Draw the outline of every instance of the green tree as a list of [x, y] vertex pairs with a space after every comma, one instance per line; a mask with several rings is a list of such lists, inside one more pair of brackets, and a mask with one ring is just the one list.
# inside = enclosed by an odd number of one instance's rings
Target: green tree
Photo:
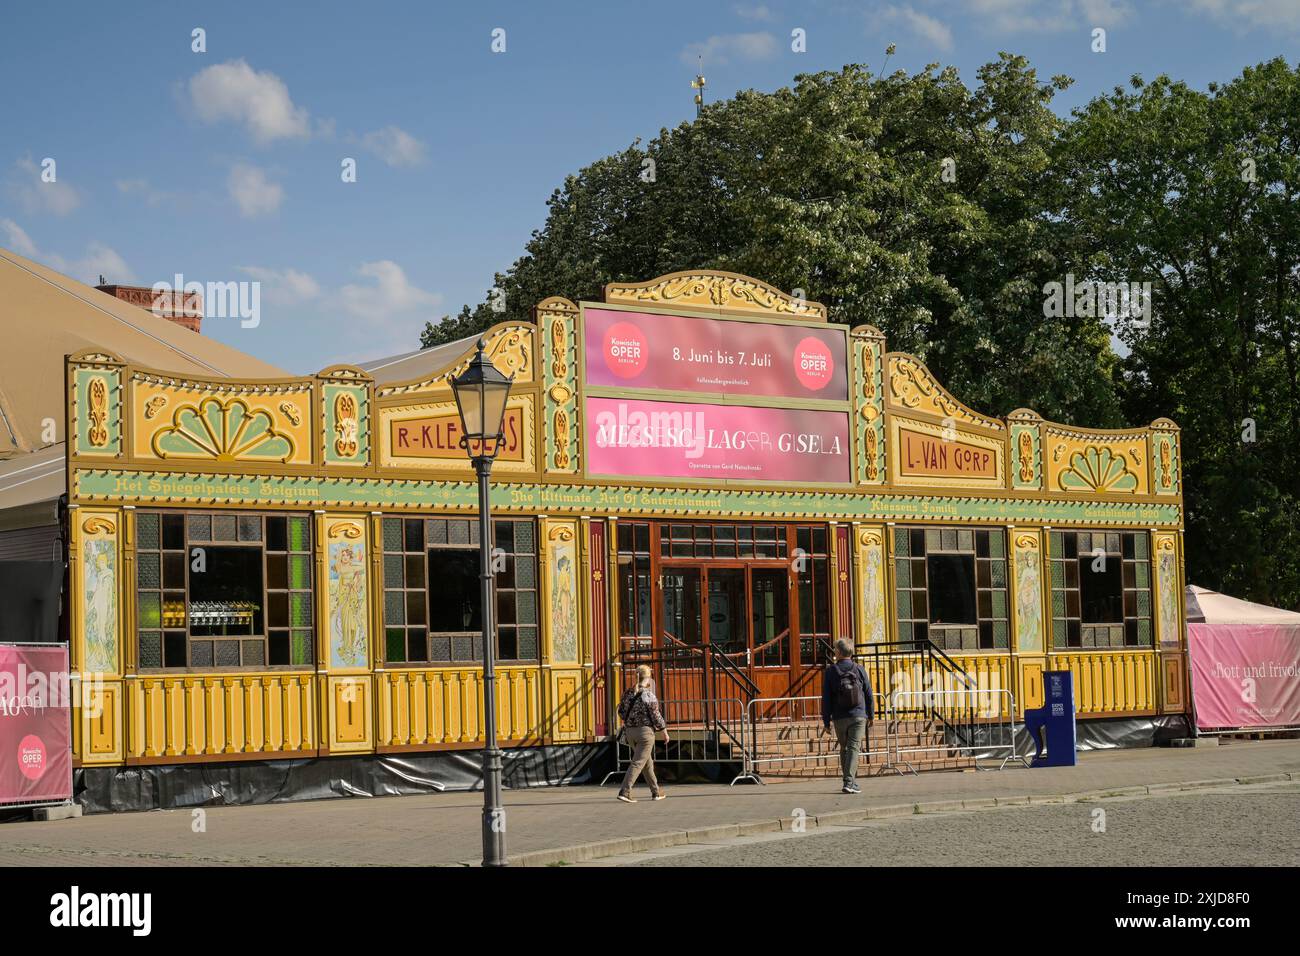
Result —
[[1300, 609], [1300, 391], [1297, 375], [1300, 293], [1300, 73], [1279, 59], [1251, 68], [1227, 85], [1200, 92], [1162, 75], [1148, 84], [1139, 78], [1081, 109], [1059, 143], [1068, 201], [1062, 213], [1076, 228], [1093, 277], [1154, 284], [1150, 323], [1122, 320], [1119, 334], [1132, 350], [1123, 364], [1123, 393], [1126, 415], [1134, 425], [1167, 415], [1182, 425], [1188, 581], [1259, 601]]
[[879, 326], [893, 348], [916, 353], [965, 403], [996, 414], [1026, 404], [1053, 418], [1105, 425], [1121, 423], [1108, 333], [1103, 324], [1044, 319], [1041, 287], [1071, 268], [1070, 225], [1049, 214], [1060, 205], [1052, 152], [1063, 122], [1050, 108], [1052, 97], [1070, 82], [1061, 76], [1042, 83], [1023, 58], [1005, 55], [979, 70], [977, 88], [969, 89], [952, 68], [874, 75], [862, 66], [798, 77], [792, 87], [769, 93], [747, 91], [706, 108], [701, 117], [585, 167], [551, 196], [546, 224], [529, 241], [524, 255], [494, 281], [505, 297], [504, 314], [482, 304], [456, 322], [425, 326], [424, 347], [475, 332], [497, 320], [526, 318], [532, 305], [549, 295], [595, 300], [606, 282], [643, 279], [688, 268], [715, 268], [750, 274], [828, 305], [833, 321]]

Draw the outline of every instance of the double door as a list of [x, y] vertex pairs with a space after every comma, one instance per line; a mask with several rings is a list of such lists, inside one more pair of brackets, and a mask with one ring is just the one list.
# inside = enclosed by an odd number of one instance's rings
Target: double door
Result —
[[791, 573], [786, 562], [752, 562], [662, 563], [660, 577], [660, 645], [665, 648], [710, 646], [715, 655], [723, 655], [750, 678], [764, 697], [784, 695], [802, 670], [791, 626]]

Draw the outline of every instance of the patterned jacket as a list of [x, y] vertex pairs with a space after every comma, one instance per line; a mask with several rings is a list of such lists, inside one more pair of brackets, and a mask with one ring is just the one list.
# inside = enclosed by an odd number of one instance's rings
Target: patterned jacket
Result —
[[666, 730], [666, 722], [660, 711], [659, 704], [652, 685], [640, 690], [634, 686], [624, 693], [618, 708], [618, 713], [626, 727], [650, 727], [656, 731]]

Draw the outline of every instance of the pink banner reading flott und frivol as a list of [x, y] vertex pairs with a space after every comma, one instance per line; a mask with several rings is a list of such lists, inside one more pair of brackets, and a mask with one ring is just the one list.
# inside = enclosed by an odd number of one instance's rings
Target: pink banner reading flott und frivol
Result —
[[1196, 723], [1200, 729], [1300, 725], [1300, 627], [1269, 625], [1236, 625], [1188, 624], [1188, 647]]

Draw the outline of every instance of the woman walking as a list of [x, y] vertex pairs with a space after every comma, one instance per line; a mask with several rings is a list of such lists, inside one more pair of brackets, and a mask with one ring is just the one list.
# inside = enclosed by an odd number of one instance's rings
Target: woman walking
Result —
[[665, 744], [670, 738], [655, 695], [651, 669], [647, 664], [637, 667], [637, 683], [625, 692], [618, 707], [618, 713], [624, 724], [623, 734], [632, 750], [632, 759], [619, 791], [618, 800], [628, 803], [636, 802], [630, 792], [643, 772], [655, 801], [664, 799], [665, 795], [656, 778], [653, 763], [653, 746], [656, 732], [662, 732]]

